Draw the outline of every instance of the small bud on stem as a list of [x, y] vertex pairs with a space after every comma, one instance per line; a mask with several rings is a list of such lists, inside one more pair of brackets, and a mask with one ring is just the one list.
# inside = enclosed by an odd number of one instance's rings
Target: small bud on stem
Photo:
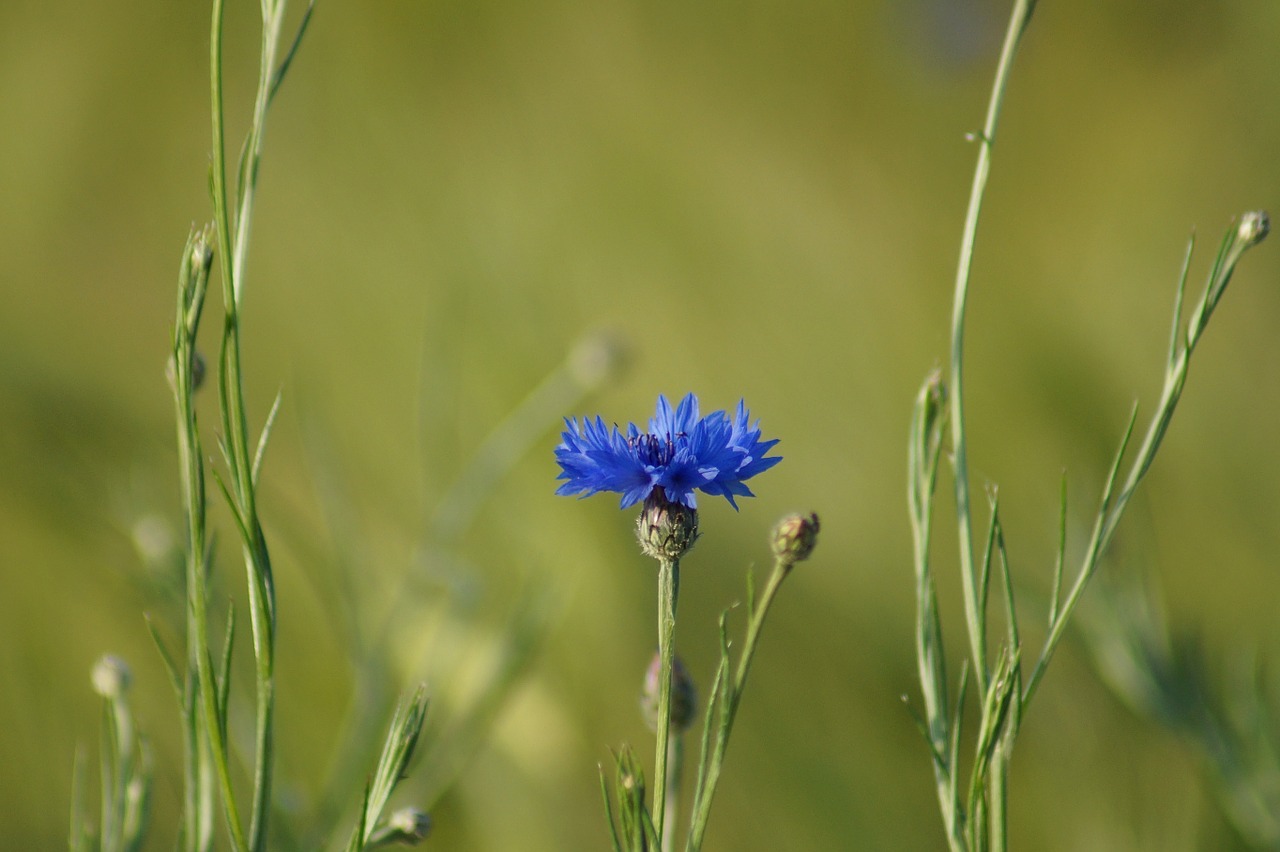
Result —
[[788, 515], [778, 523], [773, 532], [772, 545], [774, 553], [780, 561], [790, 565], [807, 559], [812, 553], [820, 526], [816, 513]]
[[[696, 689], [688, 672], [679, 657], [674, 657], [672, 666], [670, 726], [673, 733], [682, 733], [692, 726], [697, 707]], [[641, 709], [646, 723], [650, 729], [656, 731], [658, 726], [661, 679], [661, 657], [656, 651], [645, 674], [641, 703]]]
[[94, 689], [99, 695], [110, 700], [121, 698], [129, 688], [132, 678], [130, 668], [124, 660], [114, 655], [107, 654], [100, 658], [95, 665], [92, 672], [91, 678]]
[[694, 544], [698, 536], [698, 518], [697, 511], [681, 503], [668, 502], [662, 488], [655, 488], [645, 501], [643, 509], [637, 519], [637, 536], [642, 552], [657, 560], [679, 560]]

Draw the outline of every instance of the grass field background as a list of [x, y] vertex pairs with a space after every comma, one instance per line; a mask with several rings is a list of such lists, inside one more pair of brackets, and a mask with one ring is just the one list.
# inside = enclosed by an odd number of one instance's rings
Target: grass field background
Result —
[[[767, 527], [789, 509], [817, 509], [824, 525], [818, 552], [790, 581], [768, 625], [713, 816], [707, 849], [943, 849], [926, 751], [899, 696], [916, 694], [904, 444], [911, 403], [922, 376], [946, 354], [954, 261], [975, 152], [963, 135], [979, 127], [1007, 9], [999, 2], [600, 3], [448, 1], [321, 5], [269, 122], [244, 307], [250, 413], [261, 423], [278, 388], [285, 396], [261, 491], [280, 589], [279, 785], [301, 814], [331, 747], [352, 685], [334, 615], [357, 587], [362, 611], [375, 618], [419, 559], [424, 519], [484, 436], [586, 335], [603, 327], [629, 343], [626, 375], [568, 413], [644, 422], [658, 393], [698, 392], [708, 410], [746, 400], [786, 461], [756, 482], [741, 512], [704, 500], [702, 541], [685, 562], [678, 644], [696, 680], [711, 676], [718, 610], [740, 596], [744, 567], [767, 562]], [[44, 4], [21, 0], [0, 6], [0, 402], [0, 846], [40, 850], [64, 843], [74, 746], [96, 744], [99, 707], [87, 674], [104, 650], [131, 661], [140, 720], [158, 748], [156, 849], [169, 848], [178, 781], [176, 710], [140, 612], [179, 623], [165, 593], [165, 539], [180, 523], [171, 402], [164, 376], [179, 253], [190, 224], [208, 218], [207, 10], [199, 3]], [[1178, 266], [1191, 228], [1202, 237], [1191, 280], [1197, 287], [1229, 218], [1250, 208], [1280, 209], [1280, 6], [1174, 1], [1041, 5], [1013, 75], [976, 257], [969, 330], [970, 463], [975, 483], [999, 482], [1010, 552], [1025, 601], [1045, 594], [1055, 541], [1059, 476], [1066, 469], [1077, 552], [1131, 402], [1155, 403]], [[557, 608], [541, 650], [487, 742], [434, 814], [439, 848], [549, 850], [604, 847], [595, 765], [623, 740], [650, 748], [635, 702], [653, 640], [654, 572], [632, 541], [631, 518], [604, 496], [581, 503], [554, 497], [556, 423], [551, 420], [458, 545], [464, 560], [427, 582], [439, 594], [393, 627], [409, 661], [432, 633], [437, 665], [469, 667], [530, 588], [548, 589]], [[1178, 418], [1103, 571], [1146, 571], [1161, 588], [1176, 630], [1201, 637], [1215, 660], [1256, 649], [1272, 668], [1280, 653], [1277, 509], [1280, 505], [1280, 251], [1267, 244], [1244, 261], [1198, 356]], [[1235, 849], [1193, 750], [1137, 719], [1102, 686], [1073, 638], [1047, 678], [1013, 766], [1012, 842], [1017, 849]], [[231, 138], [243, 131], [256, 55], [255, 5], [233, 3], [227, 21]], [[961, 624], [945, 534], [939, 550], [948, 634]], [[349, 523], [336, 528], [321, 511], [323, 483], [339, 483]], [[219, 549], [229, 595], [243, 595], [231, 537]]]

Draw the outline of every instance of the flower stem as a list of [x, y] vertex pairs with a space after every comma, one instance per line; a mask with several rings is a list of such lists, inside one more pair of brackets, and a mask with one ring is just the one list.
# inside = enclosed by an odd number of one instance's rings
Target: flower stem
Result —
[[671, 690], [674, 653], [674, 633], [679, 585], [679, 559], [663, 559], [659, 560], [658, 610], [658, 634], [660, 665], [658, 717], [657, 721], [654, 783], [654, 828], [658, 837], [666, 837], [665, 822], [667, 799], [671, 709]]
[[661, 852], [669, 852], [673, 850], [683, 768], [683, 733], [678, 733], [669, 741], [664, 804], [664, 825], [661, 836]]
[[[721, 620], [722, 650], [723, 693], [719, 697], [720, 705], [717, 717], [714, 748], [699, 770], [699, 778], [695, 788], [693, 814], [686, 849], [690, 852], [697, 852], [701, 847], [713, 799], [719, 779], [727, 746], [765, 620], [778, 591], [794, 565], [794, 561], [778, 556], [766, 587], [750, 615], [743, 647], [732, 681], [727, 680], [727, 672], [729, 663], [727, 642], [724, 638], [724, 616]], [[708, 701], [708, 724], [712, 724], [711, 707], [715, 694]]]
[[[987, 578], [975, 565], [967, 456], [964, 381], [964, 337], [967, 300], [976, 238], [999, 120], [1010, 72], [1022, 38], [1030, 22], [1037, 0], [1015, 0], [1004, 40], [981, 133], [975, 135], [978, 152], [964, 225], [955, 281], [949, 378], [950, 414], [958, 543], [965, 615], [975, 684], [979, 695], [986, 695], [991, 679], [987, 654]], [[1003, 782], [1009, 751], [1002, 747], [995, 752], [991, 778], [996, 780], [987, 788], [984, 805], [989, 807], [989, 832], [985, 837], [993, 850], [1004, 850], [1007, 832]], [[964, 848], [952, 802], [941, 802], [952, 850]], [[971, 827], [977, 832], [978, 815], [970, 812]], [[927, 617], [928, 604], [922, 605], [919, 618]], [[985, 844], [974, 841], [972, 847], [983, 848]], [[918, 593], [929, 593], [930, 589], [918, 588]], [[975, 841], [983, 839], [980, 834], [975, 834]], [[920, 671], [925, 674], [924, 661]]]
[[964, 225], [955, 283], [949, 385], [951, 400], [950, 420], [952, 437], [957, 528], [966, 617], [974, 675], [979, 693], [985, 692], [989, 675], [987, 663], [985, 610], [980, 603], [983, 596], [974, 564], [964, 405], [963, 363], [965, 319], [973, 253], [1001, 107], [1014, 58], [1035, 6], [1035, 0], [1016, 0], [1007, 31], [992, 88], [983, 130], [974, 137], [979, 146], [969, 203]]
[[[232, 219], [223, 118], [222, 51], [223, 1], [214, 0], [211, 45], [211, 104], [213, 155], [211, 182], [225, 312], [220, 377], [221, 409], [231, 487], [226, 493], [240, 528], [246, 570], [255, 660], [256, 695], [253, 782], [254, 791], [248, 837], [232, 822], [235, 845], [259, 852], [266, 849], [271, 798], [274, 732], [274, 673], [276, 618], [275, 594], [269, 553], [257, 512], [256, 495], [258, 461], [250, 451], [248, 420], [244, 397], [240, 339], [240, 309], [248, 241], [267, 108], [273, 88], [277, 51], [286, 0], [265, 0], [262, 4], [262, 29], [257, 93], [236, 189], [237, 215]], [[257, 455], [259, 459], [268, 433], [265, 429]]]

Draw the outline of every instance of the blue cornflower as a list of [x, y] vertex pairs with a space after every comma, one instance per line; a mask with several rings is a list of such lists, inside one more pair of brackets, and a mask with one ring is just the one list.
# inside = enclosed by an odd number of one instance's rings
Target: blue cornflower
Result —
[[555, 456], [562, 470], [558, 478], [565, 481], [556, 494], [585, 496], [604, 491], [622, 493], [621, 509], [648, 498], [658, 488], [669, 502], [696, 508], [695, 490], [725, 497], [736, 510], [735, 496], [754, 496], [743, 481], [778, 464], [782, 457], [764, 457], [778, 439], [762, 441], [758, 422], [751, 425], [745, 403], [740, 401], [732, 417], [720, 410], [700, 418], [698, 398], [690, 392], [674, 410], [664, 395], [658, 398], [656, 412], [644, 434], [632, 422], [623, 433], [617, 426], [607, 427], [601, 417], [585, 418], [579, 423], [569, 417]]

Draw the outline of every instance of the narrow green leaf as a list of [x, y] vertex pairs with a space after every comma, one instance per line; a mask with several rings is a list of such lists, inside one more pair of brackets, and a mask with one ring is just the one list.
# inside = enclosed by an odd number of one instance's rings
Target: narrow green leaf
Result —
[[269, 438], [279, 411], [282, 399], [282, 391], [278, 391], [261, 433], [251, 468], [251, 480], [254, 486], [257, 486], [261, 466]]
[[1186, 336], [1181, 324], [1186, 285], [1195, 243], [1194, 231], [1189, 239], [1180, 273], [1176, 290], [1172, 325], [1167, 358], [1167, 370], [1173, 370], [1181, 354]]
[[220, 717], [219, 723], [223, 731], [226, 732], [231, 674], [231, 666], [235, 627], [235, 608], [229, 601], [225, 638], [220, 663], [216, 670], [217, 706]]
[[230, 510], [243, 546], [252, 549], [254, 544], [254, 540], [240, 507], [224, 479], [215, 469], [211, 471], [214, 479]]
[[273, 101], [282, 84], [300, 45], [310, 22], [315, 6], [315, 0], [310, 0], [291, 44], [279, 66], [273, 76], [268, 95], [268, 106]]
[[69, 852], [90, 852], [92, 845], [92, 833], [88, 824], [87, 805], [85, 756], [82, 748], [78, 743], [75, 748], [71, 792], [70, 820], [68, 844]]
[[[717, 740], [722, 741], [725, 735], [725, 729], [730, 724], [732, 712], [732, 705], [736, 699], [737, 688], [732, 679], [726, 679], [725, 685], [722, 696], [720, 718], [718, 725], [719, 731], [717, 735]], [[727, 617], [732, 607], [722, 612], [719, 622], [719, 636], [721, 656], [721, 664], [730, 669], [730, 644], [727, 631]]]
[[992, 507], [993, 523], [995, 534], [996, 549], [999, 559], [1005, 596], [1005, 604], [1007, 620], [1007, 640], [1014, 655], [1020, 658], [1021, 649], [1015, 597], [1008, 556], [1003, 533], [1003, 528], [998, 515], [998, 510], [993, 501]]
[[956, 813], [962, 814], [966, 811], [959, 800], [959, 763], [960, 739], [963, 728], [965, 700], [967, 696], [969, 669], [967, 660], [962, 666], [957, 697], [953, 715], [954, 722], [951, 733], [948, 764], [949, 798]]
[[371, 781], [365, 784], [361, 805], [358, 810], [356, 826], [348, 843], [347, 848], [348, 852], [362, 852], [365, 845], [365, 840], [370, 833], [370, 828], [366, 823], [366, 816], [369, 810]]
[[1124, 457], [1134, 432], [1138, 410], [1136, 401], [1131, 409], [1129, 421], [1121, 440], [1105, 482], [1101, 496], [1097, 519], [1099, 523], [1104, 521], [1111, 507], [1111, 501]]
[[1050, 595], [1048, 622], [1051, 626], [1056, 620], [1059, 606], [1065, 562], [1067, 531], [1067, 477], [1064, 469], [1061, 479], [1060, 488], [1058, 535], [1058, 542]]
[[713, 677], [711, 690], [708, 696], [703, 716], [703, 727], [701, 735], [693, 802], [691, 812], [696, 815], [699, 811], [707, 776], [712, 734], [719, 703], [723, 703], [725, 693], [728, 688], [729, 669], [727, 657], [722, 656]]
[[601, 792], [612, 845], [613, 852], [623, 852], [617, 829], [608, 782], [601, 764], [597, 764]]
[[160, 635], [158, 627], [149, 613], [144, 613], [144, 622], [161, 658], [176, 694], [178, 702], [182, 705], [185, 692], [184, 679], [174, 659], [168, 651], [166, 644]]
[[998, 530], [998, 487], [990, 484], [987, 492], [990, 514], [979, 573], [977, 592], [977, 610], [982, 628], [979, 632], [980, 639], [985, 643], [987, 639], [985, 626], [988, 609], [991, 566]]

